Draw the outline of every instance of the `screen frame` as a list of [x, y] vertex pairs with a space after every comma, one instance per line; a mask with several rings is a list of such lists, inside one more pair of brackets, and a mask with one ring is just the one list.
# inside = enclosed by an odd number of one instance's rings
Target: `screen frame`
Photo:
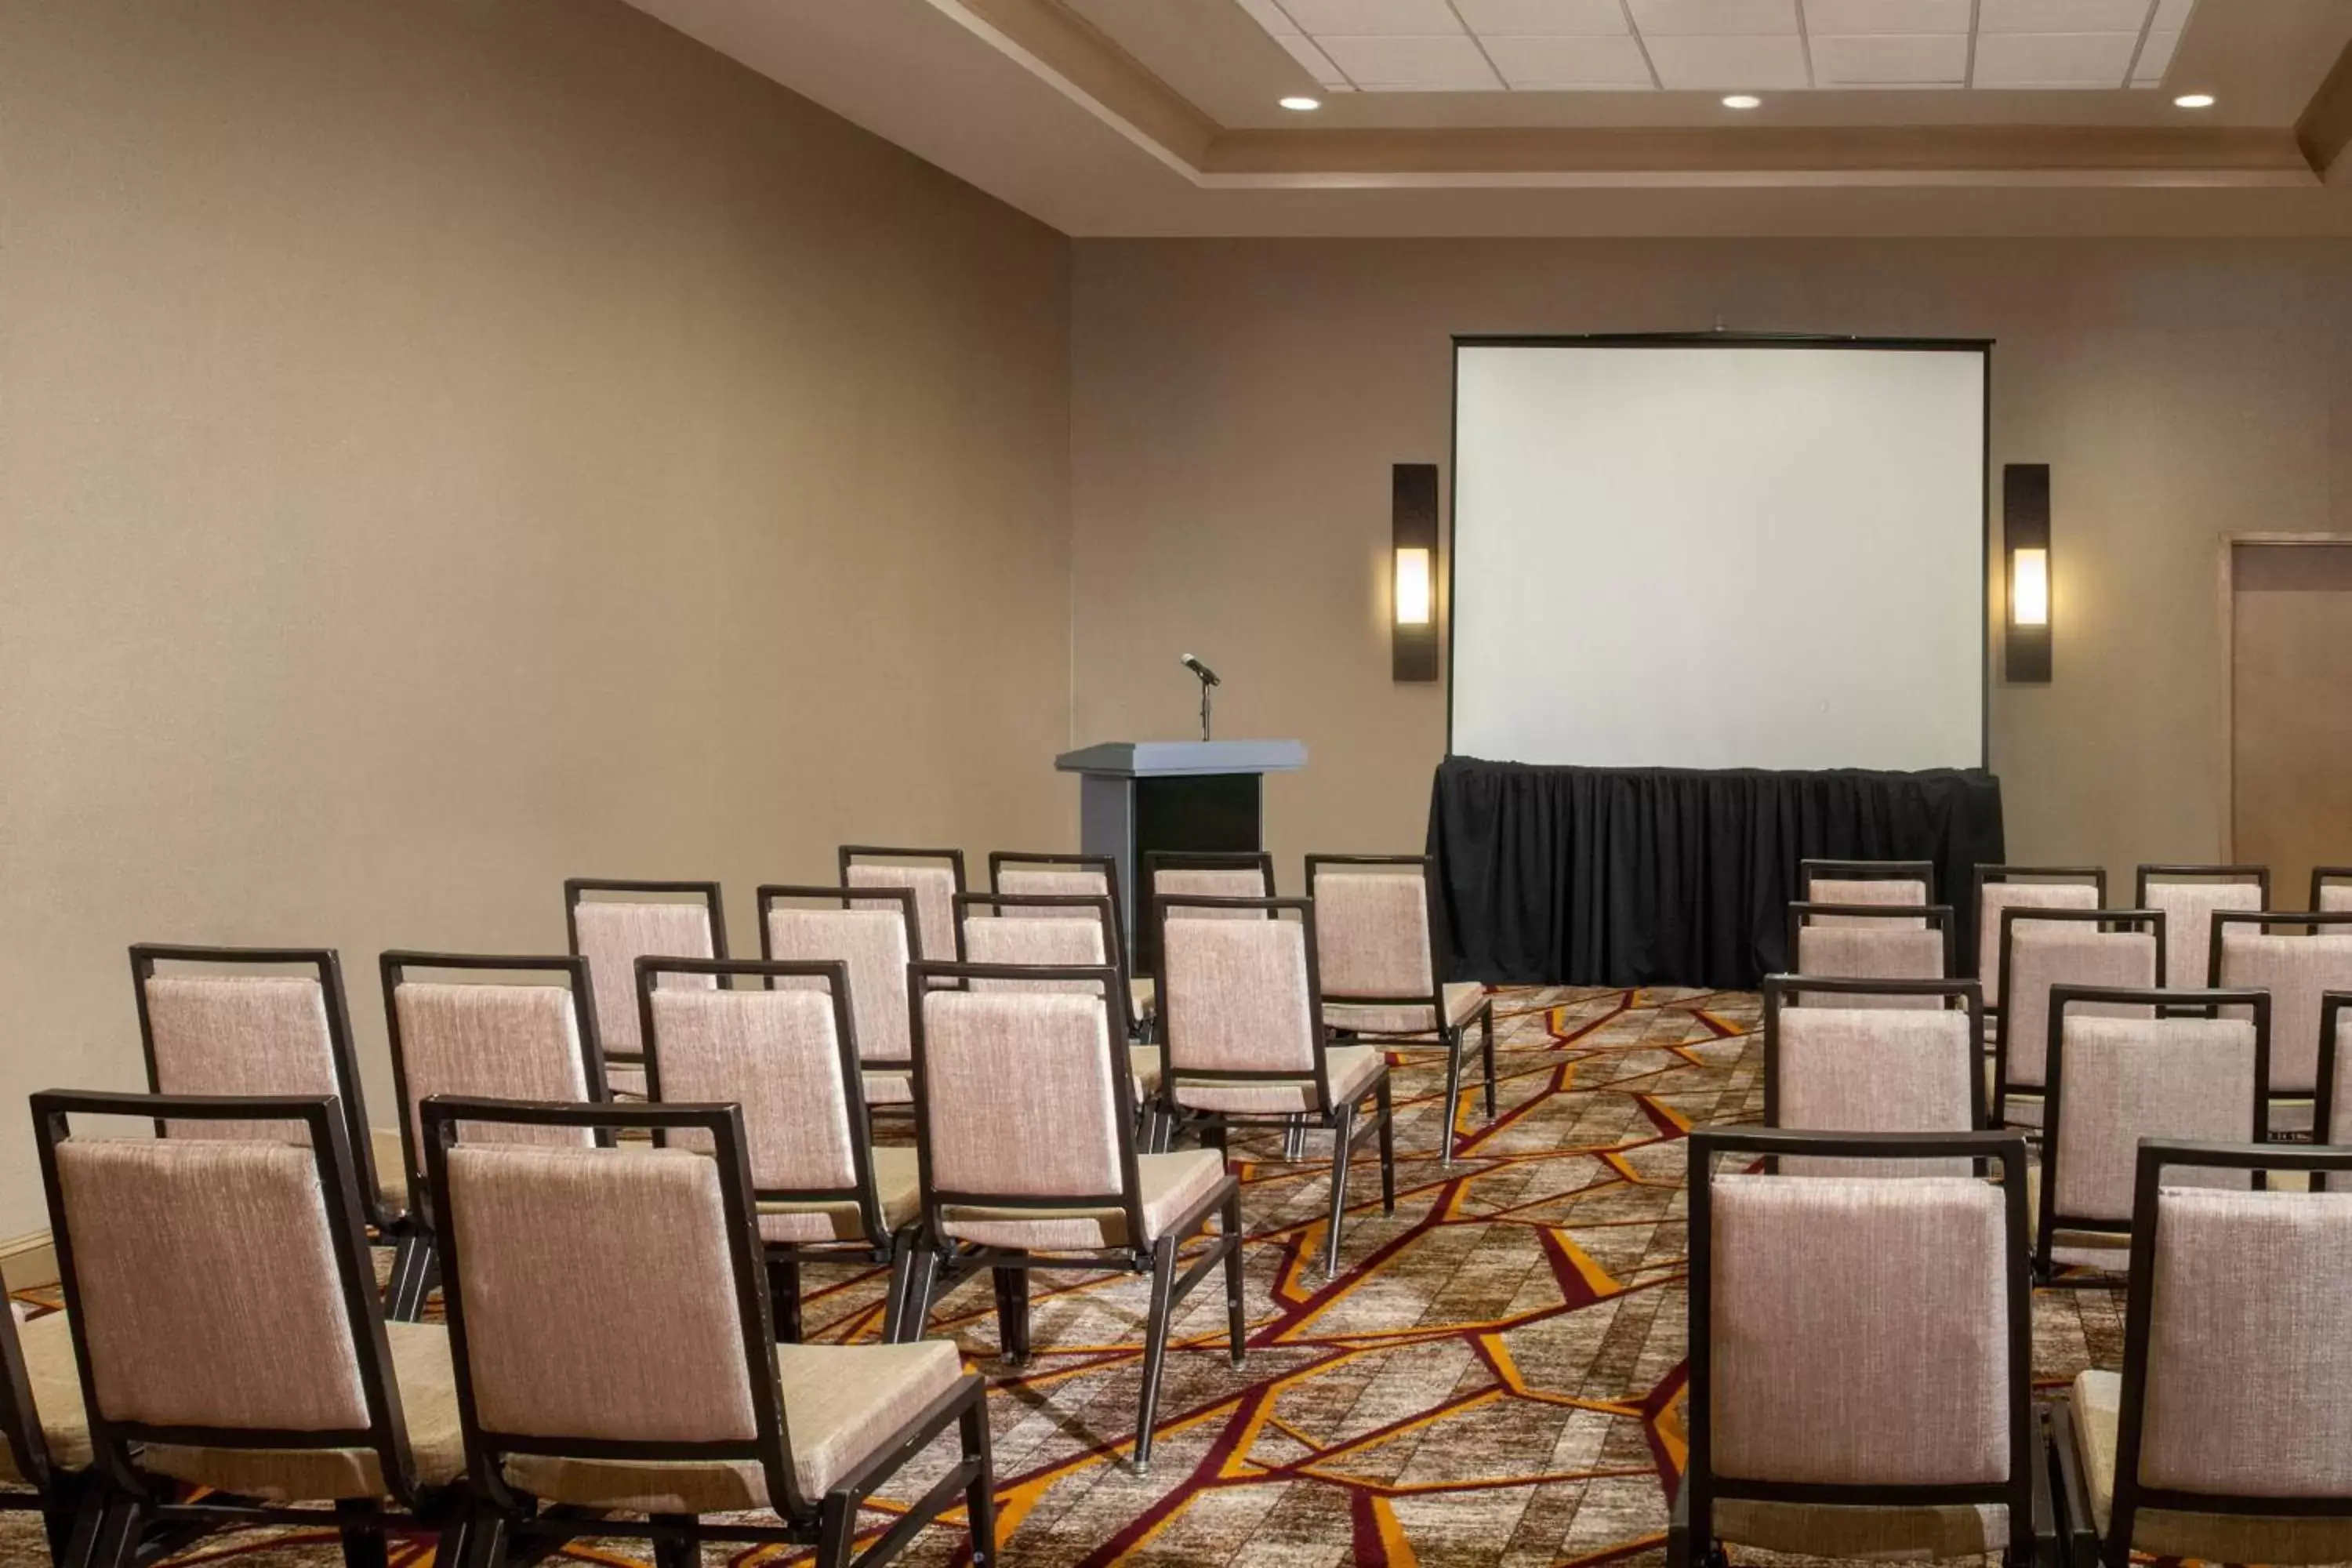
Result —
[[[1738, 351], [1836, 349], [1913, 353], [1973, 353], [1981, 356], [1980, 571], [1979, 588], [1979, 750], [1973, 772], [1989, 772], [1991, 678], [1991, 586], [1995, 555], [1992, 523], [1992, 391], [1994, 339], [1705, 331], [1696, 332], [1557, 334], [1531, 333], [1453, 333], [1451, 340], [1448, 437], [1444, 550], [1444, 682], [1446, 722], [1445, 760], [1460, 756], [1454, 746], [1455, 631], [1458, 620], [1455, 573], [1456, 498], [1459, 439], [1460, 353], [1465, 348], [1717, 348]], [[1657, 772], [1718, 773], [1758, 770], [1664, 767]], [[1571, 767], [1582, 764], [1524, 764], [1532, 767]]]

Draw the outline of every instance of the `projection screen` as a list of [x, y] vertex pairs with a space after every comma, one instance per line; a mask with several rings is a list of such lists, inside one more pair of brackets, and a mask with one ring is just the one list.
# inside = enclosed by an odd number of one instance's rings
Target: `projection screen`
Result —
[[1984, 765], [1989, 343], [1932, 341], [1457, 338], [1448, 707], [1452, 753], [1491, 760], [1621, 767], [1910, 770]]

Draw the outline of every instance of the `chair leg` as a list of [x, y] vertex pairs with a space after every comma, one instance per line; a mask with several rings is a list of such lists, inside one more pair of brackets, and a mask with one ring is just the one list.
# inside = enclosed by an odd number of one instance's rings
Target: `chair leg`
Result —
[[856, 1511], [847, 1492], [836, 1490], [824, 1497], [820, 1508], [820, 1523], [818, 1542], [810, 1562], [813, 1568], [846, 1568], [851, 1562], [856, 1531]]
[[886, 1294], [882, 1341], [887, 1343], [902, 1342], [900, 1338], [904, 1321], [907, 1293], [911, 1275], [916, 1238], [911, 1231], [903, 1230], [892, 1237]]
[[793, 1258], [772, 1255], [767, 1259], [767, 1270], [775, 1332], [778, 1342], [797, 1344], [803, 1341], [799, 1262]]
[[1152, 1271], [1136, 1439], [1131, 1462], [1131, 1469], [1139, 1475], [1148, 1473], [1159, 1393], [1171, 1318], [1176, 1260], [1176, 1238], [1162, 1237], [1155, 1243], [1152, 1253]]
[[346, 1568], [388, 1568], [387, 1545], [379, 1510], [373, 1500], [339, 1501], [335, 1506], [342, 1560]]
[[134, 1568], [144, 1525], [144, 1507], [137, 1500], [117, 1497], [107, 1501], [95, 1523], [85, 1563], [91, 1568]]
[[486, 1509], [477, 1511], [465, 1531], [466, 1555], [455, 1568], [503, 1568], [509, 1554], [510, 1532], [509, 1521], [505, 1514]]
[[436, 1568], [465, 1568], [472, 1545], [472, 1532], [478, 1521], [477, 1515], [466, 1506], [452, 1508], [436, 1532], [432, 1561]]
[[1377, 1086], [1377, 1113], [1380, 1118], [1378, 1138], [1383, 1206], [1383, 1213], [1394, 1214], [1396, 1194], [1392, 1086], [1390, 1079], [1384, 1073]]
[[[689, 1539], [665, 1537], [654, 1541], [656, 1568], [697, 1568], [700, 1556], [698, 1545]], [[693, 1521], [692, 1515], [656, 1514], [648, 1517], [655, 1525], [690, 1526]]]
[[62, 1496], [45, 1511], [45, 1522], [53, 1568], [82, 1568], [89, 1554], [106, 1509], [106, 1491], [92, 1479], [85, 1479], [78, 1484], [64, 1479], [58, 1484], [70, 1489], [70, 1496]]
[[1334, 1115], [1334, 1150], [1330, 1176], [1330, 1205], [1325, 1265], [1327, 1281], [1338, 1274], [1342, 1219], [1345, 1210], [1349, 1159], [1352, 1150], [1355, 1111], [1352, 1104], [1339, 1107]]
[[1490, 1122], [1497, 1116], [1495, 1030], [1493, 1005], [1490, 999], [1481, 1012], [1481, 1048], [1483, 1062], [1486, 1119]]
[[1016, 1366], [1027, 1361], [1030, 1348], [1029, 1331], [1030, 1294], [1028, 1270], [1018, 1267], [999, 1267], [992, 1269], [998, 1314], [1000, 1348], [1004, 1362]]
[[912, 1252], [907, 1292], [899, 1324], [900, 1342], [918, 1342], [927, 1335], [932, 1298], [940, 1261], [938, 1249], [919, 1241]]
[[1222, 1228], [1231, 1244], [1224, 1258], [1223, 1270], [1228, 1316], [1229, 1352], [1232, 1365], [1237, 1369], [1245, 1365], [1247, 1336], [1243, 1223], [1238, 1185], [1222, 1208]]
[[1454, 1159], [1455, 1127], [1460, 1109], [1461, 1084], [1465, 1032], [1458, 1028], [1444, 1031], [1442, 1037], [1447, 1052], [1446, 1080], [1440, 1148], [1442, 1168], [1451, 1168]]
[[414, 1230], [399, 1237], [385, 1296], [385, 1314], [394, 1321], [416, 1321], [421, 1318], [433, 1279], [434, 1247], [430, 1235]]
[[976, 1464], [976, 1473], [966, 1488], [966, 1503], [973, 1568], [990, 1568], [998, 1559], [992, 1441], [985, 1397], [974, 1399], [961, 1417], [961, 1435], [964, 1461]]
[[1286, 1163], [1297, 1163], [1305, 1157], [1307, 1128], [1305, 1117], [1293, 1117], [1287, 1122], [1285, 1131], [1284, 1158]]

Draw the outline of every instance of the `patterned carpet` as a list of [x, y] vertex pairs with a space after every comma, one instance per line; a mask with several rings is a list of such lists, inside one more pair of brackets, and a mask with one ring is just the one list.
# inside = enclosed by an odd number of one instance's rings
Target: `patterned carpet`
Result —
[[[1449, 1173], [1435, 1160], [1442, 1058], [1399, 1056], [1399, 1208], [1384, 1216], [1370, 1167], [1359, 1166], [1338, 1281], [1320, 1276], [1326, 1163], [1283, 1164], [1275, 1140], [1243, 1145], [1251, 1355], [1238, 1372], [1224, 1358], [1222, 1292], [1205, 1285], [1179, 1315], [1150, 1476], [1131, 1476], [1120, 1462], [1132, 1436], [1146, 1287], [1136, 1278], [1038, 1279], [1031, 1364], [1013, 1374], [997, 1364], [989, 1285], [977, 1280], [946, 1300], [938, 1324], [990, 1375], [1004, 1563], [1050, 1568], [1123, 1563], [1307, 1568], [1343, 1563], [1510, 1568], [1662, 1560], [1668, 1489], [1682, 1462], [1684, 1134], [1692, 1124], [1759, 1120], [1761, 1105], [1756, 997], [1722, 992], [1512, 991], [1498, 995], [1500, 1116], [1485, 1125], [1465, 1094], [1468, 1153]], [[2056, 1386], [2084, 1366], [2121, 1362], [2119, 1296], [2092, 1289], [2041, 1292], [2036, 1300], [2036, 1373]], [[812, 1274], [807, 1320], [813, 1339], [850, 1340], [877, 1331], [878, 1277]], [[236, 1560], [240, 1568], [318, 1568], [337, 1559], [330, 1536], [280, 1532], [207, 1541], [175, 1562]], [[28, 1520], [0, 1521], [0, 1562], [46, 1560]], [[963, 1560], [960, 1533], [928, 1531], [902, 1562], [943, 1565]], [[571, 1552], [576, 1561], [624, 1563], [643, 1549], [618, 1543]], [[943, 1452], [893, 1490], [908, 1498], [949, 1462]], [[429, 1562], [430, 1541], [397, 1546], [394, 1568]], [[739, 1563], [786, 1560], [764, 1548]]]

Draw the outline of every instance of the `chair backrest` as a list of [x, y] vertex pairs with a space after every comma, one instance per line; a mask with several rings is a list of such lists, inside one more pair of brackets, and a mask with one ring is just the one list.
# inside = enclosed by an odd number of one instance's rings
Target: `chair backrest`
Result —
[[2352, 1147], [2352, 988], [2323, 994], [2314, 1133], [2315, 1142]]
[[[1994, 1116], [2001, 1119], [2003, 1091], [2013, 1086], [2037, 1089], [2045, 1082], [2049, 1026], [2048, 994], [2053, 984], [2147, 988], [2157, 986], [2164, 971], [2164, 917], [2157, 911], [2054, 909], [2012, 906], [2003, 910], [1998, 946], [2002, 953]], [[2146, 1016], [2148, 1009], [2133, 1004], [2090, 1004], [2087, 1009], [2117, 1016]]]
[[2352, 1337], [2352, 1193], [2221, 1190], [2183, 1180], [2191, 1173], [2249, 1172], [2336, 1173], [2352, 1173], [2352, 1150], [2149, 1140], [2137, 1152], [2126, 1337], [2107, 1561], [2126, 1561], [2141, 1510], [2352, 1516], [2352, 1359], [2343, 1352]]
[[[1688, 1463], [1683, 1497], [1695, 1539], [1707, 1540], [1717, 1498], [1790, 1500], [1788, 1489], [1837, 1487], [1840, 1503], [1899, 1505], [1932, 1491], [1937, 1502], [2007, 1503], [2013, 1540], [2025, 1539], [2034, 1493], [2023, 1139], [2012, 1133], [1846, 1134], [1701, 1129], [1689, 1137], [1690, 1215]], [[1717, 1174], [1716, 1160], [1756, 1156], [1860, 1161], [1981, 1160], [1999, 1163], [2002, 1187], [1971, 1178], [1890, 1181], [1861, 1177]]]
[[1307, 897], [1311, 904], [1322, 995], [1334, 999], [1429, 1002], [1442, 1012], [1429, 905], [1430, 862], [1426, 857], [1309, 855], [1305, 858]]
[[[1936, 871], [1932, 862], [1921, 860], [1873, 860], [1806, 858], [1800, 861], [1800, 896], [1803, 902], [1832, 906], [1890, 904], [1916, 907], [1935, 904]], [[1820, 923], [1835, 925], [1864, 918], [1840, 913], [1823, 913]], [[1918, 924], [1915, 917], [1904, 923]]]
[[[1144, 855], [1144, 894], [1146, 911], [1150, 900], [1161, 894], [1216, 898], [1266, 899], [1277, 895], [1272, 856], [1263, 850], [1224, 853], [1152, 851]], [[1265, 919], [1261, 911], [1246, 909], [1196, 908], [1192, 918]]]
[[[947, 1208], [1091, 1207], [1126, 1210], [1131, 1237], [1144, 1236], [1132, 1115], [1134, 1101], [1128, 1053], [1108, 996], [1119, 977], [1109, 966], [1039, 970], [994, 965], [917, 963], [909, 974], [909, 997], [914, 1018], [915, 1094], [925, 1215], [936, 1231]], [[992, 980], [1039, 980], [1087, 984], [1098, 994], [1068, 989], [973, 990], [971, 983]]]
[[[957, 904], [964, 961], [977, 965], [1068, 969], [1115, 968], [1123, 977], [1128, 972], [1112, 901], [1107, 894], [960, 894]], [[1092, 982], [975, 979], [966, 988], [979, 991], [1014, 989], [1074, 991], [1092, 994]], [[1135, 1026], [1132, 993], [1123, 982], [1118, 988], [1115, 1011], [1129, 1034]]]
[[[2221, 910], [2212, 916], [2210, 963], [2216, 984], [2228, 988], [2262, 988], [2271, 994], [2272, 1093], [2309, 1094], [2316, 1089], [2323, 995], [2329, 990], [2352, 989], [2352, 910], [2315, 912]], [[2306, 928], [2309, 934], [2283, 934], [2277, 927]]]
[[[798, 963], [838, 962], [846, 965], [851, 1009], [861, 1056], [868, 1065], [901, 1065], [912, 1059], [905, 978], [914, 952], [918, 895], [908, 889], [891, 889], [886, 897], [865, 896], [850, 899], [845, 887], [766, 885], [757, 894], [763, 960]], [[770, 982], [780, 988], [811, 987], [817, 982], [803, 978]], [[786, 900], [818, 900], [835, 907], [810, 908]]]
[[2137, 868], [2135, 906], [2159, 910], [2167, 915], [2167, 973], [2162, 984], [2169, 989], [2203, 988], [2212, 984], [2210, 951], [2211, 916], [2218, 910], [2263, 910], [2270, 908], [2270, 870], [2263, 865], [2143, 864]]
[[[1161, 894], [1154, 900], [1160, 961], [1158, 1006], [1167, 1081], [1244, 1081], [1254, 1079], [1316, 1081], [1318, 1107], [1330, 1103], [1324, 1054], [1318, 931], [1314, 901], [1301, 899], [1220, 900]], [[1237, 908], [1259, 917], [1246, 921], [1225, 918]]]
[[[2269, 1069], [2269, 1002], [2261, 992], [2056, 986], [2051, 992], [2040, 1237], [2046, 1239], [2061, 1229], [2125, 1229], [2132, 1219], [2137, 1150], [2144, 1138], [2262, 1141], [2268, 1133], [2263, 1091]], [[2130, 1017], [2092, 1016], [2099, 1004], [2133, 1004], [2153, 1008], [2152, 1015]], [[2221, 1008], [2248, 1005], [2251, 1019], [2221, 1016]], [[2218, 1173], [2222, 1182], [2245, 1183], [2242, 1173]]]
[[[422, 1101], [436, 1095], [546, 1102], [600, 1102], [609, 1095], [586, 960], [576, 955], [486, 955], [389, 951], [380, 960], [394, 1079], [403, 1110], [403, 1137], [415, 1189], [423, 1187]], [[413, 971], [549, 974], [564, 984], [411, 980]], [[577, 1126], [502, 1124], [502, 1130], [481, 1134], [570, 1142], [584, 1135]]]
[[2098, 909], [2106, 905], [2105, 868], [2073, 868], [1980, 865], [1975, 868], [1976, 949], [1977, 973], [1984, 987], [1990, 1008], [1999, 1011], [2002, 964], [2001, 921], [2004, 910], [2012, 908]]
[[[1952, 970], [1954, 925], [1948, 906], [1794, 903], [1789, 909], [1790, 959], [1797, 973], [1854, 978], [1943, 980]], [[1895, 993], [1891, 996], [1832, 991], [1806, 1005], [1941, 1007], [1945, 1003], [1934, 993]]]
[[914, 931], [917, 958], [929, 962], [952, 962], [957, 956], [953, 896], [966, 890], [965, 861], [962, 850], [845, 845], [838, 849], [841, 884], [860, 889], [906, 889], [914, 894]]
[[[415, 1483], [341, 1110], [334, 1096], [171, 1097], [49, 1091], [32, 1096], [37, 1142], [93, 1446], [114, 1477], [128, 1478], [131, 1445], [148, 1444], [144, 1465], [172, 1474], [172, 1451], [188, 1448], [335, 1449], [373, 1465], [377, 1489], [413, 1503]], [[72, 1131], [79, 1116], [150, 1118], [170, 1124], [203, 1119], [278, 1130], [262, 1139], [91, 1137]]]
[[[1800, 976], [1774, 975], [1763, 981], [1765, 1126], [1788, 1130], [1884, 1133], [1961, 1132], [1981, 1130], [1988, 1122], [1982, 1070], [1983, 1012], [1979, 987], [1974, 980], [1920, 980], [1895, 993], [1865, 991], [1861, 981], [1820, 983]], [[1779, 1169], [1786, 1174], [1967, 1175], [1966, 1162], [1907, 1167], [1875, 1162], [1782, 1161]]]
[[[425, 1109], [428, 1173], [440, 1222], [442, 1274], [459, 1401], [477, 1483], [497, 1484], [503, 1455], [520, 1453], [761, 1464], [778, 1510], [805, 1518], [809, 1507], [793, 1488], [762, 1266], [755, 1254], [751, 1183], [740, 1117], [734, 1105], [530, 1106], [438, 1099]], [[648, 1130], [666, 1142], [699, 1143], [711, 1152], [532, 1146], [521, 1134], [562, 1131], [572, 1143], [622, 1130]]]
[[[1113, 909], [1113, 936], [1119, 948], [1127, 946], [1126, 910], [1117, 859], [1114, 856], [1076, 853], [995, 851], [989, 857], [991, 885], [993, 893], [1019, 900], [1064, 897], [1097, 897], [1107, 899]], [[1055, 918], [1054, 909], [1016, 902], [1003, 905], [998, 912], [1002, 918]]]
[[2316, 911], [2352, 911], [2352, 866], [2334, 867], [2322, 866], [2313, 868], [2308, 906]]
[[[635, 1060], [642, 1052], [635, 984], [635, 963], [641, 956], [720, 959], [727, 957], [720, 886], [718, 882], [572, 879], [565, 883], [567, 930], [570, 952], [587, 959], [601, 1042], [608, 1060]], [[708, 988], [715, 983], [708, 975], [675, 973], [669, 983]]]

